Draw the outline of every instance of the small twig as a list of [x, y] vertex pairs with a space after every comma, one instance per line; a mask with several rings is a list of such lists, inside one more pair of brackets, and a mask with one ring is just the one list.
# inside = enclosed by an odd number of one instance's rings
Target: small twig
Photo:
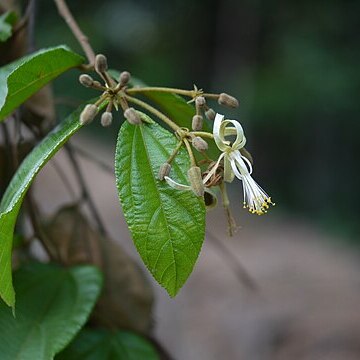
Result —
[[68, 141], [64, 146], [74, 171], [74, 173], [77, 178], [80, 188], [81, 186], [82, 196], [87, 202], [90, 211], [93, 217], [97, 224], [98, 229], [101, 235], [106, 236], [106, 230], [93, 200], [86, 184], [84, 176], [78, 162], [76, 158], [71, 144]]
[[31, 53], [35, 51], [35, 25], [36, 5], [36, 0], [29, 0], [25, 15], [28, 19], [27, 29], [28, 35], [28, 53]]
[[219, 250], [221, 254], [225, 259], [227, 264], [242, 284], [252, 291], [257, 292], [259, 291], [259, 287], [246, 270], [240, 263], [238, 259], [234, 255], [233, 253], [229, 251], [227, 247], [223, 244], [221, 240], [207, 230], [206, 236], [211, 242]]
[[87, 36], [83, 33], [70, 11], [67, 5], [65, 0], [54, 0], [60, 14], [63, 18], [79, 43], [84, 51], [90, 64], [93, 65], [95, 60], [95, 53], [90, 44]]

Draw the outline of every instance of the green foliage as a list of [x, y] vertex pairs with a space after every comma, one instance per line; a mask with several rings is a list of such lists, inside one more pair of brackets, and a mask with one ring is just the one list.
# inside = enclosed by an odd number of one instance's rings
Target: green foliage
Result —
[[[190, 191], [177, 191], [168, 186], [164, 181], [160, 181], [157, 177], [160, 166], [167, 160], [177, 143], [177, 138], [156, 123], [133, 126], [125, 121], [120, 130], [116, 148], [115, 167], [117, 186], [125, 217], [132, 235], [136, 247], [146, 265], [155, 278], [168, 292], [171, 296], [175, 296], [190, 274], [198, 257], [204, 237], [205, 227], [205, 206], [202, 198], [198, 198]], [[189, 183], [185, 175], [189, 167], [189, 160], [185, 151], [182, 148], [172, 165], [171, 177], [182, 183]]]
[[[144, 92], [144, 96], [154, 103], [168, 116], [177, 124], [182, 127], [186, 128], [191, 129], [192, 118], [195, 114], [195, 107], [186, 102], [184, 98], [176, 94], [156, 91], [148, 91]], [[219, 152], [214, 142], [210, 142], [209, 147], [208, 154], [217, 158], [219, 154]], [[212, 126], [205, 117], [203, 125], [203, 131], [212, 132]]]
[[56, 360], [108, 360], [112, 359], [123, 360], [137, 360], [141, 359], [152, 360], [158, 360], [159, 358], [153, 346], [145, 339], [133, 333], [126, 331], [112, 331], [83, 329], [75, 339], [63, 352], [56, 356]]
[[0, 297], [10, 306], [14, 306], [15, 302], [15, 295], [12, 283], [11, 266], [11, 254], [14, 228], [20, 207], [27, 191], [35, 177], [44, 165], [81, 126], [79, 122], [79, 116], [80, 110], [77, 110], [45, 137], [41, 142], [25, 159], [18, 169], [11, 181], [0, 203]]
[[66, 269], [51, 265], [35, 263], [20, 269], [14, 275], [14, 282], [18, 297], [16, 317], [15, 319], [4, 303], [0, 304], [0, 352], [2, 360], [46, 360], [53, 359], [54, 355], [60, 351], [70, 342], [86, 321], [100, 293], [102, 282], [101, 273], [93, 266], [82, 266]]
[[14, 24], [15, 24], [17, 20], [17, 16], [15, 12], [11, 11], [6, 12], [0, 16], [0, 42], [4, 42], [11, 37], [12, 33], [12, 28]]
[[28, 56], [22, 58], [4, 67], [0, 68], [0, 121], [10, 114], [14, 109], [20, 105], [32, 95], [45, 85], [64, 72], [69, 69], [80, 65], [84, 59], [80, 56], [73, 52], [65, 46], [59, 46], [57, 47], [41, 50]]

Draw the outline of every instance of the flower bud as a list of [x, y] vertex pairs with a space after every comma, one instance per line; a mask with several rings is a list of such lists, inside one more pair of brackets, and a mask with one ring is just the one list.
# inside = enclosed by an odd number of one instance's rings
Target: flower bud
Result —
[[204, 186], [202, 178], [201, 170], [198, 166], [194, 166], [189, 169], [187, 173], [190, 184], [193, 192], [198, 196], [203, 196], [204, 194]]
[[106, 111], [102, 114], [101, 119], [101, 124], [103, 127], [107, 127], [111, 125], [112, 123], [112, 121], [113, 117], [111, 112], [108, 112]]
[[126, 85], [130, 80], [131, 76], [129, 72], [127, 71], [123, 71], [125, 72], [121, 72], [119, 79], [120, 84], [122, 85]]
[[92, 85], [94, 86], [92, 87], [98, 88], [102, 88], [103, 87], [101, 83], [100, 82], [95, 80]]
[[86, 74], [81, 74], [79, 78], [79, 82], [84, 86], [87, 87], [91, 87], [93, 85], [94, 81], [92, 77]]
[[107, 58], [102, 54], [97, 54], [95, 58], [95, 70], [99, 73], [103, 73], [107, 71], [108, 69]]
[[165, 162], [166, 163], [162, 164], [159, 170], [158, 177], [160, 180], [164, 180], [164, 177], [169, 175], [171, 169], [171, 165], [169, 163]]
[[196, 97], [195, 101], [196, 107], [200, 107], [199, 108], [203, 107], [206, 103], [206, 101], [204, 97], [203, 96], [199, 96], [197, 97]]
[[225, 93], [221, 93], [219, 96], [218, 101], [219, 104], [225, 106], [232, 108], [237, 108], [239, 105], [239, 103], [237, 99]]
[[87, 104], [83, 110], [80, 115], [80, 123], [83, 125], [90, 123], [94, 119], [98, 112], [98, 108], [96, 105], [92, 104]]
[[210, 109], [206, 110], [205, 115], [209, 120], [214, 121], [215, 119], [216, 114], [214, 110], [212, 108], [208, 108]]
[[200, 131], [202, 129], [203, 121], [203, 117], [200, 115], [194, 115], [192, 119], [192, 129], [195, 131]]
[[208, 149], [208, 144], [205, 140], [198, 136], [197, 136], [192, 139], [192, 144], [194, 148], [200, 152], [205, 151]]
[[133, 108], [129, 108], [124, 111], [124, 116], [128, 121], [129, 123], [133, 125], [137, 125], [141, 124], [141, 119], [139, 115], [135, 109]]

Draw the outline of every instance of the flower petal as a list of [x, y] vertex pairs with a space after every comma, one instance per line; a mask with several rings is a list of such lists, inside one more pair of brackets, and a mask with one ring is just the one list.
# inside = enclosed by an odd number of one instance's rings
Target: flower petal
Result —
[[165, 175], [164, 179], [168, 184], [170, 186], [175, 189], [179, 190], [188, 191], [192, 190], [190, 186], [188, 185], [181, 184], [171, 179], [170, 177], [166, 176]]
[[225, 155], [225, 153], [222, 153], [219, 157], [216, 163], [209, 172], [203, 180], [203, 183], [206, 184], [210, 178], [214, 175], [219, 165], [221, 160]]
[[222, 134], [222, 124], [224, 117], [223, 115], [217, 113], [215, 117], [213, 129], [214, 140], [215, 140], [217, 146], [221, 151], [225, 151], [229, 146], [226, 142], [225, 144], [224, 134]]

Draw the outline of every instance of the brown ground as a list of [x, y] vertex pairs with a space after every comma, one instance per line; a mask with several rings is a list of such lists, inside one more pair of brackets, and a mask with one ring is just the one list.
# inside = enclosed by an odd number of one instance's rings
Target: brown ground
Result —
[[[234, 359], [257, 360], [360, 360], [360, 277], [359, 256], [340, 244], [339, 239], [333, 239], [310, 225], [281, 215], [281, 203], [267, 217], [254, 217], [240, 210], [235, 215], [242, 227], [234, 238], [225, 237], [225, 221], [221, 208], [208, 214], [208, 230], [221, 239], [256, 281], [259, 290], [256, 294], [245, 288], [228, 267], [228, 263], [210, 240], [205, 243], [195, 270], [188, 282], [176, 298], [172, 300], [155, 282], [156, 304], [154, 317], [157, 337], [178, 360], [221, 360]], [[103, 172], [85, 159], [82, 164], [99, 207], [112, 236], [138, 258], [135, 252], [117, 200], [114, 177]], [[53, 211], [59, 203], [71, 200], [50, 164], [41, 174], [35, 188], [37, 193], [42, 199], [42, 207], [48, 211]], [[111, 165], [113, 161], [112, 151], [92, 144], [91, 148], [95, 155]], [[77, 142], [80, 146], [89, 148], [89, 141], [78, 137]], [[56, 158], [57, 163], [63, 163], [64, 157], [60, 154]]]

